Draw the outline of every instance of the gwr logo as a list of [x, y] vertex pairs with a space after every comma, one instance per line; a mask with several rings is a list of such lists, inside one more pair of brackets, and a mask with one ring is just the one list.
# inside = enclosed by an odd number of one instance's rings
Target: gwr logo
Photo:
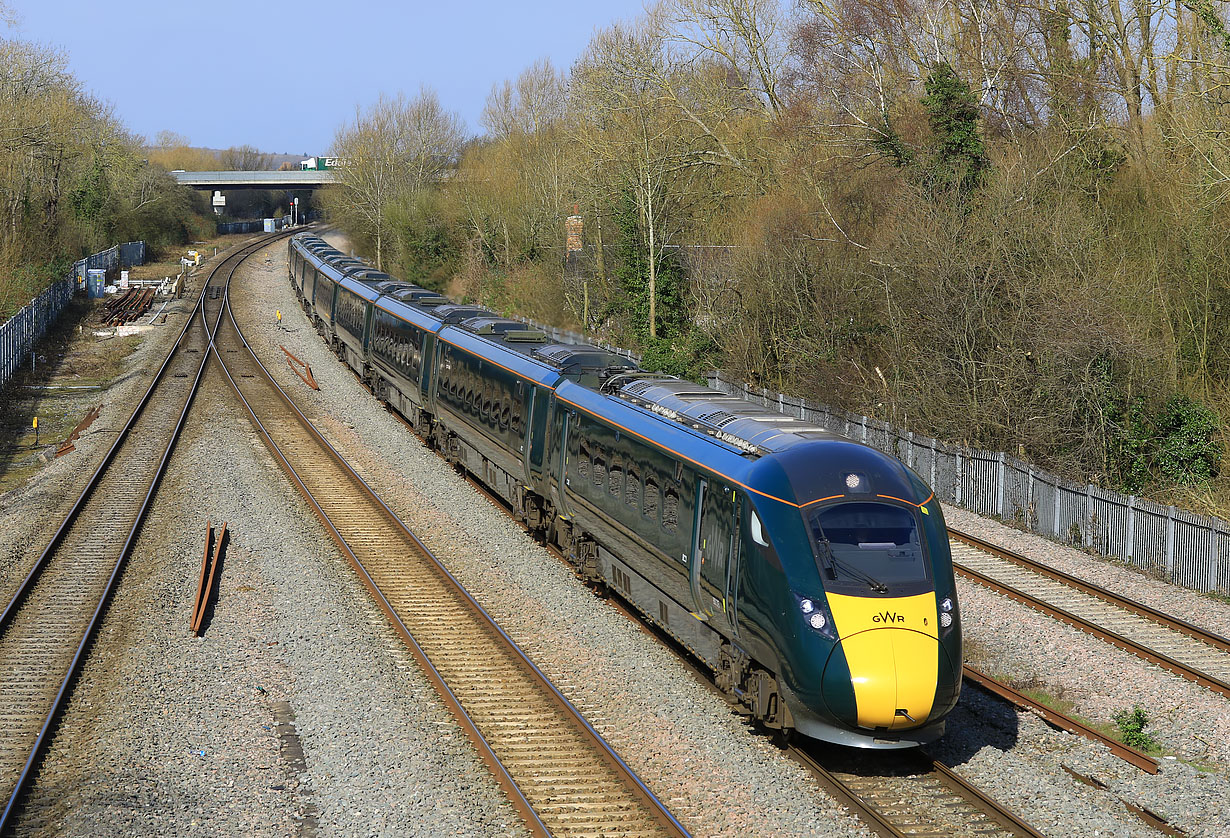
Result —
[[904, 623], [907, 618], [894, 612], [886, 612], [874, 615], [872, 618], [872, 623]]

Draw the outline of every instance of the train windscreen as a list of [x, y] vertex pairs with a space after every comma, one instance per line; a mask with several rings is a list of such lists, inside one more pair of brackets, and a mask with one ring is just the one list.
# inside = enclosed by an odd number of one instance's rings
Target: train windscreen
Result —
[[863, 595], [898, 596], [925, 592], [931, 588], [929, 566], [915, 511], [879, 502], [847, 502], [805, 510], [805, 517], [819, 569], [826, 588], [837, 592]]

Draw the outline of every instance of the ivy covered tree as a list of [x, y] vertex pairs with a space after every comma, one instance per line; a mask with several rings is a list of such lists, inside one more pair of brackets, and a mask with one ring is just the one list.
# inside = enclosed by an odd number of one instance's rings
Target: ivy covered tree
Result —
[[981, 132], [978, 102], [966, 82], [958, 76], [947, 62], [940, 62], [933, 67], [924, 84], [925, 95], [920, 99], [927, 115], [933, 143], [923, 176], [924, 182], [932, 193], [946, 193], [954, 191], [961, 196], [968, 195], [979, 183], [989, 163]]

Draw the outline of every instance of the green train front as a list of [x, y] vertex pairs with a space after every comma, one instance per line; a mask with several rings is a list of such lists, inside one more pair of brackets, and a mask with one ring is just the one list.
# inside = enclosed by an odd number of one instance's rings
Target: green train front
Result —
[[942, 735], [944, 717], [956, 703], [961, 685], [961, 631], [948, 540], [940, 506], [925, 483], [897, 460], [865, 446], [843, 439], [803, 442], [757, 460], [747, 474], [751, 503], [743, 522], [745, 555], [756, 559], [744, 562], [740, 607], [741, 642], [756, 654], [761, 648], [776, 654], [779, 686], [795, 729], [811, 737], [859, 747], [909, 747]]

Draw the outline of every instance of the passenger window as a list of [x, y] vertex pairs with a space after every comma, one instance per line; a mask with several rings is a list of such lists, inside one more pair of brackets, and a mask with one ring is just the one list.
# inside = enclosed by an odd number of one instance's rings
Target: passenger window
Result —
[[667, 488], [664, 497], [662, 527], [668, 532], [675, 533], [678, 528], [678, 514], [679, 496], [677, 491], [672, 488]]
[[659, 505], [660, 501], [659, 488], [657, 482], [651, 477], [647, 477], [645, 481], [644, 492], [643, 515], [653, 521], [657, 521], [659, 514]]
[[617, 462], [613, 460], [610, 467], [608, 485], [609, 493], [617, 499], [622, 496], [623, 488], [623, 470], [621, 465]]
[[596, 454], [593, 461], [593, 473], [594, 483], [600, 487], [604, 487], [606, 480], [606, 466], [605, 461], [602, 456]]
[[639, 475], [633, 469], [629, 468], [626, 475], [626, 480], [625, 503], [634, 510], [640, 510], [640, 492], [641, 488], [640, 484]]
[[583, 443], [580, 447], [577, 462], [577, 468], [578, 474], [581, 478], [588, 479], [590, 475], [590, 452]]

